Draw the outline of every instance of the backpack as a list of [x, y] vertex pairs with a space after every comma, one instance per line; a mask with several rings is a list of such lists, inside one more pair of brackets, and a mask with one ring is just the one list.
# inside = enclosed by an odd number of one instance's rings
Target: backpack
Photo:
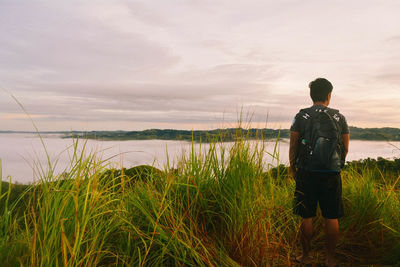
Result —
[[297, 158], [297, 167], [310, 171], [317, 171], [340, 172], [341, 168], [344, 164], [344, 152], [341, 137], [341, 130], [338, 123], [339, 117], [338, 115], [339, 111], [325, 107], [313, 107], [300, 110], [306, 121], [304, 134], [300, 140], [298, 157]]

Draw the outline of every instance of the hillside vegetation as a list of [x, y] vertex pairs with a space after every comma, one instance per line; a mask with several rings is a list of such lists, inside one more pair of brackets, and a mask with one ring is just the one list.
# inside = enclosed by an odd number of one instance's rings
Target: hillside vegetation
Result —
[[[180, 140], [202, 142], [208, 142], [217, 139], [228, 142], [236, 140], [236, 132], [239, 130], [244, 132], [248, 139], [267, 139], [288, 138], [290, 134], [289, 129], [271, 129], [265, 128], [261, 129], [255, 128], [248, 129], [229, 128], [225, 129], [203, 130], [195, 130], [157, 129], [151, 129], [140, 131], [65, 131], [43, 132], [41, 133], [46, 135], [57, 134], [64, 138], [98, 139], [101, 140], [151, 140], [155, 139], [164, 140]], [[400, 129], [396, 128], [360, 128], [350, 126], [351, 140], [368, 140], [391, 141], [400, 141]], [[18, 131], [0, 131], [0, 133], [6, 134], [21, 133], [35, 134], [34, 132]]]
[[[181, 140], [201, 142], [207, 142], [216, 138], [226, 141], [236, 141], [236, 132], [239, 130], [244, 132], [248, 139], [258, 139], [262, 138], [267, 139], [288, 138], [291, 132], [287, 129], [283, 129], [279, 130], [266, 128], [262, 129], [253, 128], [251, 129], [245, 129], [229, 128], [227, 129], [203, 130], [197, 130], [191, 131], [185, 130], [163, 129], [153, 129], [141, 131], [102, 131], [80, 132], [64, 133], [64, 138], [69, 138], [74, 137], [105, 140], [149, 140], [153, 139], [168, 140]], [[350, 129], [352, 140], [375, 140], [396, 141], [400, 141], [400, 129], [394, 128], [365, 128], [349, 127]]]

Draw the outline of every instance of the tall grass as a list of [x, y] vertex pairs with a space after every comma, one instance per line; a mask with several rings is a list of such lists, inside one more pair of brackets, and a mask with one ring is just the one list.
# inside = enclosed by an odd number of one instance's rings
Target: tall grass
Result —
[[[291, 266], [290, 257], [298, 252], [298, 232], [300, 220], [292, 215], [292, 197], [295, 183], [287, 176], [287, 167], [267, 165], [263, 159], [266, 155], [278, 159], [278, 151], [275, 146], [273, 153], [261, 137], [258, 141], [251, 141], [238, 129], [235, 142], [230, 145], [224, 143], [222, 137], [212, 141], [206, 150], [203, 146], [196, 150], [193, 143], [191, 152], [183, 156], [177, 165], [171, 167], [168, 162], [162, 172], [150, 167], [137, 168], [131, 173], [113, 169], [94, 153], [78, 152], [76, 142], [70, 166], [62, 175], [56, 176], [52, 170], [43, 172], [43, 178], [32, 186], [16, 201], [11, 204], [6, 200], [0, 222], [0, 262], [10, 266], [106, 266], [110, 265], [127, 266]], [[341, 220], [342, 238], [337, 251], [342, 261], [349, 264], [387, 263], [392, 264], [400, 263], [400, 203], [398, 175], [376, 177], [376, 172], [371, 172], [369, 167], [343, 170], [343, 192], [346, 216]], [[323, 261], [324, 234], [316, 231], [314, 242], [315, 259]], [[5, 200], [13, 193], [10, 188], [0, 196]], [[315, 225], [320, 226], [322, 220], [318, 219]]]

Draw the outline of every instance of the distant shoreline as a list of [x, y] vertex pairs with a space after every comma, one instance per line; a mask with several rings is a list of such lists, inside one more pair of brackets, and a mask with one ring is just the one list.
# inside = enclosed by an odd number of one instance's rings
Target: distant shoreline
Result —
[[[232, 128], [226, 129], [202, 130], [187, 130], [165, 129], [153, 129], [138, 131], [44, 131], [39, 133], [43, 135], [58, 134], [62, 138], [76, 138], [91, 139], [109, 141], [140, 140], [168, 140], [205, 142], [216, 141], [235, 141], [238, 132], [240, 132], [240, 136], [250, 139], [266, 139], [289, 138], [290, 133], [290, 129], [283, 129], [279, 130], [266, 128], [262, 129], [253, 128], [249, 129]], [[360, 128], [350, 126], [351, 140], [379, 141], [400, 141], [400, 129], [387, 127], [383, 128]], [[37, 132], [27, 131], [0, 131], [0, 134], [34, 134]]]

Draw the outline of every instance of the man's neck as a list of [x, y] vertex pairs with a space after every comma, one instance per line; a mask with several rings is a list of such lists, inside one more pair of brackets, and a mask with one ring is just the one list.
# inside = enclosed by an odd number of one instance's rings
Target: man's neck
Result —
[[321, 102], [323, 101], [316, 101], [318, 102], [314, 102], [313, 105], [316, 106], [314, 105], [319, 105], [328, 106], [328, 102], [327, 101]]

